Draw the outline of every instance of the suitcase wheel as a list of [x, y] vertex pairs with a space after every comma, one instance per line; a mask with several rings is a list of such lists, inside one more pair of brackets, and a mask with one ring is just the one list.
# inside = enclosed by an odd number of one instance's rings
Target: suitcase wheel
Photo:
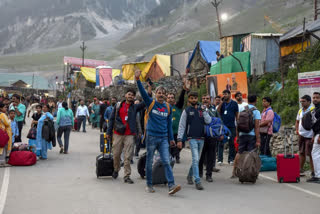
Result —
[[283, 183], [283, 178], [280, 178], [279, 181], [279, 183]]
[[299, 183], [300, 183], [300, 178], [298, 178], [300, 177], [296, 178], [296, 182]]

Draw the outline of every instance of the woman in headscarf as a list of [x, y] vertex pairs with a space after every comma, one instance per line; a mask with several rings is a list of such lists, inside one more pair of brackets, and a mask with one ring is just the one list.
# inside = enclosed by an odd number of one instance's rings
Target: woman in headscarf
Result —
[[47, 152], [48, 148], [50, 151], [52, 148], [52, 143], [45, 140], [42, 136], [42, 130], [44, 123], [44, 122], [47, 118], [51, 120], [55, 119], [54, 118], [53, 115], [49, 112], [49, 108], [50, 108], [48, 104], [44, 104], [42, 108], [43, 114], [41, 117], [38, 121], [37, 130], [37, 153], [39, 149], [40, 151], [41, 159], [43, 160], [47, 160]]
[[90, 117], [91, 117], [91, 121], [92, 125], [93, 128], [97, 128], [99, 126], [100, 120], [100, 108], [99, 101], [97, 98], [94, 102], [94, 103], [92, 107], [92, 113]]
[[7, 108], [1, 101], [0, 106], [0, 128], [8, 134], [9, 138], [7, 145], [3, 148], [0, 148], [0, 167], [10, 166], [7, 163], [6, 158], [10, 153], [12, 145], [12, 136], [11, 125], [9, 120], [6, 114], [7, 110]]
[[[31, 127], [33, 127], [37, 128], [38, 122], [42, 115], [42, 107], [39, 103], [36, 107], [36, 112], [33, 113], [32, 118], [33, 119], [31, 123]], [[29, 145], [35, 147], [37, 147], [37, 140], [35, 139], [29, 139]], [[40, 148], [39, 150], [37, 149], [33, 149], [34, 153], [35, 151], [38, 157], [40, 156]]]

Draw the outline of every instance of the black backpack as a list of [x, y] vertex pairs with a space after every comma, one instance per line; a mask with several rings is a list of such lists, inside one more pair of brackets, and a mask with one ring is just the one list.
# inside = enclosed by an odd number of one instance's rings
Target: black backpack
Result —
[[241, 112], [240, 113], [239, 119], [237, 123], [238, 131], [240, 132], [249, 133], [254, 129], [255, 125], [253, 118], [253, 111], [258, 109], [255, 107], [254, 107], [250, 109], [249, 108], [248, 106], [245, 106], [245, 110]]
[[[313, 109], [311, 110], [304, 115], [301, 121], [302, 125], [302, 126], [305, 130], [310, 131], [313, 129], [315, 129], [318, 127], [315, 127], [318, 122], [319, 124], [319, 119], [320, 118], [316, 119], [316, 115], [319, 111], [320, 113], [320, 109], [317, 110]], [[316, 134], [316, 131], [315, 132]]]

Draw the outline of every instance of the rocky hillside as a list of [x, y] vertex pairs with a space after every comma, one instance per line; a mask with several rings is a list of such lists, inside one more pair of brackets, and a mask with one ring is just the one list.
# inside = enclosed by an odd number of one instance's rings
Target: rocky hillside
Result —
[[131, 28], [133, 24], [138, 18], [143, 16], [159, 5], [159, 0], [63, 0], [0, 0], [0, 53], [6, 54], [15, 53], [32, 49], [45, 49], [69, 45], [82, 40], [90, 40], [106, 36], [110, 32], [119, 30], [125, 28]]

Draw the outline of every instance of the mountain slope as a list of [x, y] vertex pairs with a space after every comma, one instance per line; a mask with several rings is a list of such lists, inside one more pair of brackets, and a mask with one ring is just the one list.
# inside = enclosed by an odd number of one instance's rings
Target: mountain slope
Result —
[[35, 49], [44, 49], [68, 45], [75, 43], [76, 41], [87, 40], [104, 37], [110, 32], [126, 28], [131, 28], [136, 19], [145, 14], [158, 5], [157, 0], [57, 0], [14, 0], [10, 1], [6, 0], [0, 0], [0, 53], [6, 54]]

